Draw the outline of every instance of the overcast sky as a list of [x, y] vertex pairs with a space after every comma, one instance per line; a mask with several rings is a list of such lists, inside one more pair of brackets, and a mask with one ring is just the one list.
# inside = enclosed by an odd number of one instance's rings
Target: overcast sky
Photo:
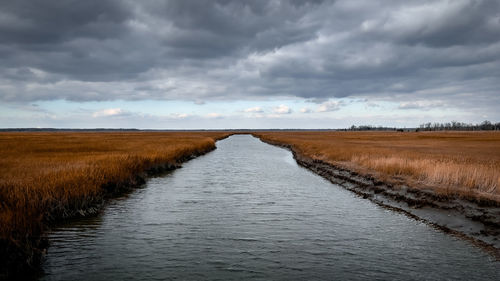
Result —
[[191, 129], [196, 128], [339, 128], [362, 124], [411, 127], [427, 122], [459, 121], [476, 123], [485, 120], [500, 121], [500, 0], [402, 1], [347, 0], [329, 1], [162, 1], [0, 0], [0, 127], [121, 128]]

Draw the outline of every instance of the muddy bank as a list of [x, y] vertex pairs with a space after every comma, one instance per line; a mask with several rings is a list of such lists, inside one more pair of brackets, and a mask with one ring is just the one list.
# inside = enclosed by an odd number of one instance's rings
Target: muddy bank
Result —
[[308, 157], [298, 153], [291, 145], [260, 139], [264, 142], [291, 150], [295, 159], [298, 164], [327, 179], [333, 183], [337, 184], [381, 206], [401, 212], [413, 218], [424, 222], [443, 231], [467, 240], [484, 249], [498, 260], [500, 260], [500, 206], [494, 202], [476, 201], [470, 201], [456, 197], [439, 195], [429, 190], [422, 190], [410, 187], [403, 184], [393, 184], [381, 181], [371, 176], [366, 176], [326, 162]]
[[[4, 280], [35, 279], [40, 273], [40, 265], [49, 246], [49, 242], [44, 234], [46, 230], [53, 226], [66, 220], [97, 215], [102, 211], [108, 201], [112, 199], [127, 193], [143, 185], [149, 177], [155, 176], [181, 167], [181, 163], [185, 162], [214, 150], [216, 149], [215, 142], [214, 145], [209, 147], [205, 150], [175, 159], [175, 162], [162, 163], [149, 168], [137, 174], [132, 175], [125, 181], [108, 183], [101, 187], [103, 192], [91, 198], [82, 198], [64, 206], [56, 206], [44, 214], [44, 222], [37, 235], [26, 237], [15, 241], [11, 239], [0, 239], [0, 280]], [[228, 136], [216, 139], [218, 140], [225, 138]]]

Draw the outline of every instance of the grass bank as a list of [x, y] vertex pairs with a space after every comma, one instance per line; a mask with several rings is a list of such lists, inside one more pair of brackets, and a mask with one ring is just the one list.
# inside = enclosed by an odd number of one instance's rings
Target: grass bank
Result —
[[298, 164], [347, 189], [384, 207], [398, 211], [458, 237], [465, 239], [482, 248], [500, 261], [500, 202], [499, 198], [500, 160], [500, 132], [428, 132], [422, 133], [378, 132], [260, 132], [253, 135], [265, 142], [291, 149]]
[[290, 145], [297, 153], [316, 160], [320, 160], [341, 168], [351, 170], [363, 175], [370, 176], [382, 181], [397, 184], [404, 184], [413, 188], [431, 190], [442, 196], [456, 196], [471, 200], [480, 200], [500, 203], [500, 132], [356, 132], [266, 132], [254, 134], [260, 139], [273, 143]]
[[69, 133], [0, 133], [0, 279], [18, 272], [36, 269], [47, 245], [43, 235], [44, 231], [52, 222], [67, 218], [90, 215], [98, 212], [106, 199], [143, 183], [146, 175], [176, 168], [182, 162], [215, 149], [215, 141], [227, 137], [230, 133], [204, 132], [167, 132], [129, 132], [93, 133], [89, 132]]

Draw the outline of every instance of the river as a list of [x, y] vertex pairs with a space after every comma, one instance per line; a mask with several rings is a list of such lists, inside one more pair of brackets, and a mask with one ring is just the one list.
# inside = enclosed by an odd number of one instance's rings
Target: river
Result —
[[386, 209], [341, 188], [297, 165], [289, 151], [263, 143], [249, 135], [236, 135], [218, 142], [216, 150], [186, 163], [179, 169], [162, 176], [149, 179], [144, 186], [123, 197], [111, 201], [100, 216], [76, 220], [53, 229], [49, 234], [50, 246], [43, 267], [45, 273], [40, 280], [217, 280], [228, 279], [293, 280], [297, 279], [318, 280], [334, 279], [351, 280], [500, 280], [500, 264], [487, 254], [467, 242], [446, 234], [402, 214]]

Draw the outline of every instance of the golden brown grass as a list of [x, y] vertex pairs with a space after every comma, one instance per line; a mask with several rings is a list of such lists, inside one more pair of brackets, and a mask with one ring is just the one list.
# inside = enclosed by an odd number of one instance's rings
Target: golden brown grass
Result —
[[192, 155], [198, 155], [215, 148], [215, 140], [227, 136], [229, 133], [201, 132], [186, 133], [134, 132], [86, 133], [56, 133], [0, 133], [0, 238], [14, 243], [23, 244], [27, 238], [39, 235], [46, 221], [67, 216], [72, 211], [85, 209], [101, 202], [107, 190], [122, 185], [128, 185], [135, 182], [138, 175], [150, 169], [163, 165], [174, 164]]
[[367, 175], [372, 175], [384, 181], [407, 184], [415, 188], [432, 189], [440, 194], [451, 195], [457, 195], [470, 199], [474, 198], [489, 199], [500, 203], [500, 132], [344, 132], [267, 132], [255, 134], [264, 140], [292, 145], [297, 152], [309, 157], [320, 160]]

